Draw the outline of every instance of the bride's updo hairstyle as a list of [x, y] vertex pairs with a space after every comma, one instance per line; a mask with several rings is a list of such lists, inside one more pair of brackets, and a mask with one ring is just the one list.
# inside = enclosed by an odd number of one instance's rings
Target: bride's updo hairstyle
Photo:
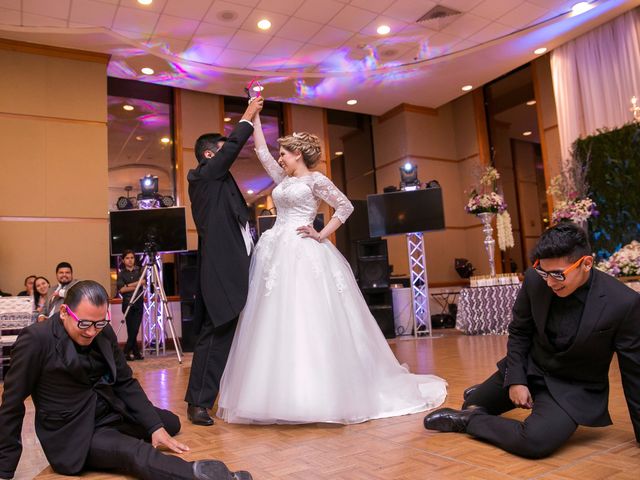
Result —
[[291, 135], [288, 135], [277, 140], [280, 146], [290, 152], [300, 152], [307, 168], [313, 168], [317, 163], [320, 158], [321, 152], [321, 145], [319, 137], [313, 134], [306, 132], [295, 132]]

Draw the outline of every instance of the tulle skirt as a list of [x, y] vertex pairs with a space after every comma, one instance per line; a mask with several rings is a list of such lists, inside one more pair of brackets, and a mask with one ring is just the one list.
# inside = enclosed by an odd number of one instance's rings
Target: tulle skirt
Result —
[[255, 249], [250, 270], [250, 286], [246, 305], [241, 315], [221, 384], [217, 415], [229, 423], [275, 424], [322, 422], [348, 424], [374, 419], [421, 412], [441, 405], [446, 397], [446, 381], [434, 375], [414, 375], [398, 363], [363, 298], [349, 265], [332, 243], [300, 238], [293, 227], [276, 226], [262, 236]]

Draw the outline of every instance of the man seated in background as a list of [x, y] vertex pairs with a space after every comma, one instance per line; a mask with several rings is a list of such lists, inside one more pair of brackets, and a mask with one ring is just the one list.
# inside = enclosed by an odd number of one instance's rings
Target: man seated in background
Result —
[[31, 394], [35, 409], [35, 429], [45, 454], [54, 472], [73, 476], [84, 470], [99, 470], [119, 472], [136, 478], [152, 480], [175, 479], [230, 480], [250, 480], [251, 476], [246, 472], [231, 473], [222, 462], [212, 460], [188, 462], [176, 456], [163, 454], [156, 448], [164, 447], [176, 453], [186, 452], [189, 448], [171, 437], [180, 431], [179, 418], [171, 412], [154, 407], [129, 368], [109, 322], [107, 291], [95, 281], [80, 281], [70, 288], [58, 313], [46, 320], [23, 329], [14, 346], [10, 367], [5, 378], [0, 415], [0, 479], [13, 478], [22, 450], [21, 433], [25, 410], [24, 402]]
[[29, 275], [29, 276], [25, 278], [24, 282], [25, 290], [22, 291], [17, 294], [17, 296], [29, 296], [33, 295], [34, 284], [36, 277], [35, 275]]
[[51, 291], [45, 305], [44, 313], [40, 315], [39, 320], [43, 320], [43, 317], [49, 317], [58, 312], [68, 289], [78, 281], [73, 279], [73, 270], [71, 264], [67, 262], [60, 262], [56, 268], [56, 277], [58, 281], [58, 285]]

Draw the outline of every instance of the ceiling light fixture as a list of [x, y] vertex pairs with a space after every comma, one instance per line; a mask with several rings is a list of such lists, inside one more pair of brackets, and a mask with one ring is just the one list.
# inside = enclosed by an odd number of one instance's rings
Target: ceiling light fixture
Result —
[[359, 102], [355, 99], [351, 99], [346, 102], [348, 106], [349, 105], [355, 105]]
[[471, 85], [466, 85], [462, 87], [461, 90], [467, 92], [465, 91], [469, 91], [473, 89], [473, 86]]
[[544, 54], [547, 50], [547, 48], [545, 47], [541, 47], [535, 50], [534, 49], [534, 54], [539, 55]]
[[335, 154], [336, 156], [340, 156], [344, 154], [343, 153], [342, 151], [336, 151]]
[[229, 117], [225, 117], [224, 120], [224, 122], [230, 122], [231, 120], [231, 118]]
[[530, 100], [526, 102], [527, 107], [528, 106], [532, 106], [536, 104], [536, 100]]
[[532, 132], [530, 131], [526, 131], [521, 134], [524, 136], [528, 136], [532, 135]]
[[254, 194], [254, 191], [250, 189], [245, 192], [250, 195]]
[[132, 105], [125, 104], [127, 105], [123, 105], [123, 109], [127, 111], [131, 111], [135, 109], [134, 108]]
[[262, 30], [266, 30], [270, 29], [272, 24], [271, 23], [270, 21], [266, 19], [261, 19], [257, 24], [258, 28]]
[[387, 25], [380, 25], [377, 29], [377, 33], [381, 35], [386, 35], [390, 33], [391, 32], [391, 28]]
[[579, 2], [573, 5], [571, 9], [573, 15], [579, 15], [588, 11], [595, 7], [588, 2], [584, 1], [583, 2]]
[[171, 141], [169, 137], [163, 137], [159, 140], [164, 144], [168, 144]]
[[153, 75], [155, 72], [152, 68], [148, 67], [143, 67], [140, 72], [146, 75]]
[[143, 137], [141, 136], [137, 136], [134, 138], [138, 141], [142, 141], [143, 139]]
[[152, 0], [137, 0], [139, 4], [144, 5], [149, 5], [154, 1]]

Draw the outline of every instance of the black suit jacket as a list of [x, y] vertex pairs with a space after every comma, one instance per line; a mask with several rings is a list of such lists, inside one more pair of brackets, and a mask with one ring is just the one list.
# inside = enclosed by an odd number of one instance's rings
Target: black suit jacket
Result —
[[513, 320], [509, 327], [507, 355], [498, 365], [505, 377], [505, 386], [516, 384], [527, 385], [527, 374], [543, 375], [550, 393], [558, 403], [578, 424], [590, 426], [602, 426], [611, 424], [608, 408], [609, 387], [608, 376], [613, 353], [617, 353], [625, 396], [636, 438], [640, 442], [640, 295], [614, 278], [597, 270], [593, 270], [593, 277], [577, 334], [573, 343], [565, 352], [556, 352], [549, 342], [545, 332], [551, 301], [554, 293], [532, 268], [525, 273], [524, 282], [516, 300], [513, 310]]
[[23, 329], [16, 342], [12, 354], [12, 361], [5, 380], [2, 403], [0, 409], [0, 477], [12, 478], [22, 452], [21, 433], [25, 410], [24, 401], [31, 394], [35, 408], [35, 429], [45, 454], [54, 471], [64, 474], [78, 474], [85, 463], [95, 426], [96, 395], [104, 397], [114, 410], [127, 419], [142, 425], [150, 433], [163, 425], [160, 418], [128, 366], [112, 328], [108, 326], [93, 340], [109, 365], [109, 374], [97, 385], [91, 385], [85, 371], [81, 366], [74, 344], [61, 323], [58, 313], [51, 318]]
[[[239, 225], [245, 225], [249, 217], [249, 211], [243, 196], [229, 170], [244, 145], [253, 131], [252, 124], [245, 122], [239, 122], [222, 147], [213, 158], [204, 161], [188, 172], [189, 192], [192, 213], [199, 236], [198, 263], [199, 271], [199, 284], [196, 291], [196, 302], [203, 301], [215, 326], [223, 325], [238, 316], [245, 304], [248, 290], [248, 273], [250, 261]], [[199, 310], [196, 305], [196, 321], [200, 320]]]

